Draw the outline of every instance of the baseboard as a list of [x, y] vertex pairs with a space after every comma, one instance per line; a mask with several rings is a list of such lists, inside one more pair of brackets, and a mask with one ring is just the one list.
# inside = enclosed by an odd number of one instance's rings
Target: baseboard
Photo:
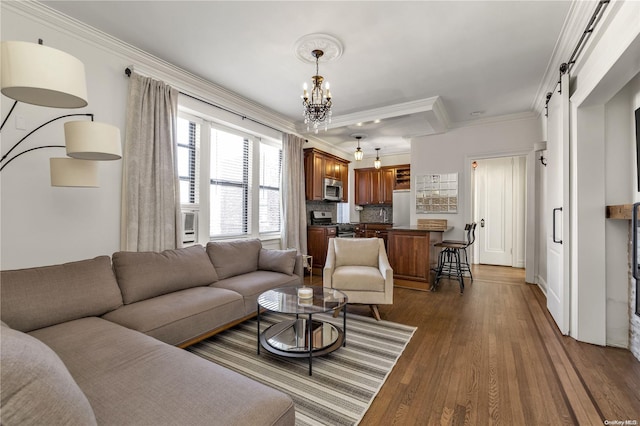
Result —
[[547, 296], [547, 284], [545, 279], [539, 275], [537, 275], [536, 278], [536, 283], [544, 295]]

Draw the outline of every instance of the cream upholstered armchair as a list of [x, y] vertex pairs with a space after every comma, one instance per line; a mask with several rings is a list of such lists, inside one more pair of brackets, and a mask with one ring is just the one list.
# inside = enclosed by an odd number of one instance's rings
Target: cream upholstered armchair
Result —
[[323, 272], [323, 286], [340, 290], [348, 296], [348, 302], [358, 304], [369, 304], [376, 320], [380, 320], [378, 304], [393, 304], [393, 272], [388, 260], [383, 240], [378, 238], [330, 238], [326, 261]]

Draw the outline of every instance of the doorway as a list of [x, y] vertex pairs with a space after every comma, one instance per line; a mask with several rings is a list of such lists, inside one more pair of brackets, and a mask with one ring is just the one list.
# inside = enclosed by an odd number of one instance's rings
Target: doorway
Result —
[[472, 173], [472, 204], [473, 220], [477, 223], [476, 234], [476, 240], [473, 251], [473, 263], [524, 268], [525, 264], [526, 180], [526, 155], [477, 159], [473, 161], [476, 166]]

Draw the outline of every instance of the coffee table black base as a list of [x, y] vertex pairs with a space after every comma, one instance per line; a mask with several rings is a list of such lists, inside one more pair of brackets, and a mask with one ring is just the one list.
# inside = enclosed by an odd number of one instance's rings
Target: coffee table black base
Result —
[[[271, 353], [281, 356], [295, 358], [309, 358], [308, 340], [304, 345], [298, 349], [289, 350], [277, 348], [268, 342], [271, 338], [287, 330], [294, 327], [296, 323], [300, 321], [293, 319], [275, 324], [266, 329], [260, 336], [260, 342], [262, 347]], [[314, 347], [311, 353], [311, 357], [323, 356], [336, 350], [343, 345], [345, 335], [343, 330], [329, 323], [323, 322], [316, 322], [322, 324], [323, 326], [328, 325], [335, 331], [337, 337], [330, 344], [320, 347]]]

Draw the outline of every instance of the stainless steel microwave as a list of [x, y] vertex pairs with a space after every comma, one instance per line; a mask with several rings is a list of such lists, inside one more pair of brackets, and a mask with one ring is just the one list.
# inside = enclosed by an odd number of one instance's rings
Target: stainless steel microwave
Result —
[[326, 178], [324, 180], [323, 195], [323, 199], [330, 201], [341, 201], [342, 199], [343, 191], [342, 182], [338, 180]]

